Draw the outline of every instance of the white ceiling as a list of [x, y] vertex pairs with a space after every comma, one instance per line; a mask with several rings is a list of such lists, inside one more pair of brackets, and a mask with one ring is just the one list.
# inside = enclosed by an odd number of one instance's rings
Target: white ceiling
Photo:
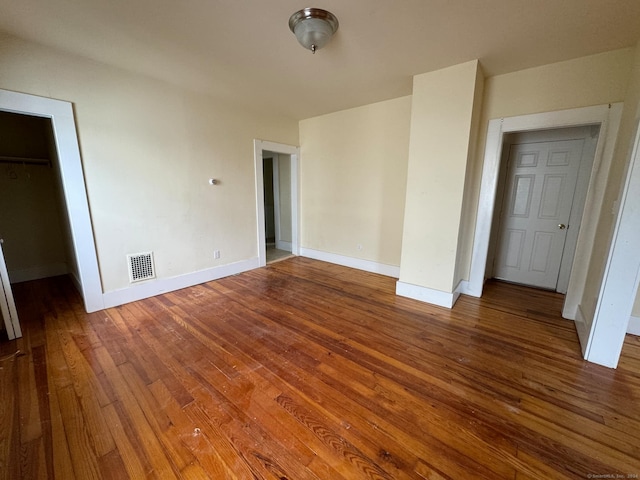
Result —
[[[493, 75], [634, 45], [640, 38], [640, 0], [319, 0], [315, 2], [291, 0], [0, 0], [0, 31], [55, 47], [113, 65], [143, 73], [261, 109], [265, 108], [299, 119], [410, 94], [413, 75], [435, 70], [477, 58], [481, 60], [486, 75]], [[288, 18], [295, 11], [308, 6], [328, 9], [338, 17], [341, 26], [331, 43], [314, 55], [302, 48], [288, 28]]]

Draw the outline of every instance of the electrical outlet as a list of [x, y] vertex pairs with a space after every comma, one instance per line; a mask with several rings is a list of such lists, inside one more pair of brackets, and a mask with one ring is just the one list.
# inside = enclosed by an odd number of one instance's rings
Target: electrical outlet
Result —
[[214, 250], [213, 255], [215, 260], [216, 259], [220, 259], [220, 250]]
[[362, 244], [357, 244], [357, 250], [361, 251], [363, 248]]

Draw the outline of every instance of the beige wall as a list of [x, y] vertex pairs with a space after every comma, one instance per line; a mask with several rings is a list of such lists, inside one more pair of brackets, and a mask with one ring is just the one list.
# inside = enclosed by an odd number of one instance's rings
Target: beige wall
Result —
[[559, 110], [583, 106], [604, 104], [622, 100], [626, 90], [634, 53], [634, 49], [628, 48], [552, 64], [488, 78], [486, 84], [483, 118], [488, 119]]
[[[0, 88], [70, 101], [74, 106], [100, 269], [104, 292], [129, 286], [125, 255], [149, 250], [154, 251], [158, 278], [167, 278], [257, 256], [255, 179], [252, 140], [258, 138], [293, 145], [298, 143], [298, 122], [265, 113], [253, 112], [143, 76], [114, 68], [10, 37], [1, 37], [0, 42]], [[221, 179], [221, 185], [213, 187], [206, 182], [211, 177]], [[221, 259], [213, 261], [213, 249], [221, 250]]]
[[[589, 267], [588, 278], [593, 280], [586, 285], [581, 305], [584, 314], [591, 318], [595, 311], [603, 274], [610, 247], [611, 239], [616, 218], [612, 213], [621, 193], [630, 159], [640, 116], [640, 42], [636, 48], [631, 64], [632, 68], [624, 99], [624, 107], [617, 141], [604, 200], [596, 237]], [[640, 317], [640, 295], [637, 295], [632, 315]]]
[[454, 283], [466, 173], [470, 150], [470, 146], [473, 142], [473, 106], [477, 105], [476, 96], [481, 94], [481, 86], [478, 61], [472, 61], [437, 71], [415, 76], [413, 86], [410, 143], [400, 278], [401, 282], [450, 293], [455, 287]]
[[[629, 105], [629, 108], [635, 108], [634, 117], [635, 121], [631, 120], [630, 128], [634, 128], [639, 124], [638, 120], [640, 117], [640, 41], [636, 47], [634, 67], [632, 78], [630, 82], [625, 101], [626, 105]], [[635, 303], [631, 314], [635, 317], [640, 317], [640, 289], [636, 295]], [[628, 141], [632, 142], [633, 140], [630, 136]]]
[[594, 316], [605, 266], [609, 251], [614, 225], [616, 218], [614, 214], [615, 203], [619, 196], [630, 155], [638, 119], [638, 106], [640, 102], [640, 58], [637, 51], [630, 49], [628, 62], [626, 82], [619, 82], [624, 86], [621, 99], [624, 103], [623, 112], [613, 158], [608, 174], [607, 189], [604, 196], [592, 251], [590, 256], [585, 287], [579, 305], [583, 316], [590, 320]]
[[400, 264], [401, 241], [408, 153], [411, 96], [396, 99], [300, 121], [301, 164], [300, 168], [301, 216], [301, 246], [307, 248], [395, 266]]

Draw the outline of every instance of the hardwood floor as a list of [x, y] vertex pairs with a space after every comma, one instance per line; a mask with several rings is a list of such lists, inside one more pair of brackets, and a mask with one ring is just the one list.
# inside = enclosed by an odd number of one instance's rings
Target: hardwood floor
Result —
[[292, 258], [250, 272], [97, 313], [85, 314], [77, 294], [64, 277], [15, 285], [24, 338], [0, 344], [0, 478], [119, 479], [127, 478], [246, 479], [474, 479], [619, 478], [640, 474], [640, 338], [627, 336], [619, 369], [611, 370], [582, 361], [574, 325], [560, 318], [561, 295], [490, 282], [482, 299], [462, 297], [451, 311], [395, 296], [395, 279], [302, 258]]

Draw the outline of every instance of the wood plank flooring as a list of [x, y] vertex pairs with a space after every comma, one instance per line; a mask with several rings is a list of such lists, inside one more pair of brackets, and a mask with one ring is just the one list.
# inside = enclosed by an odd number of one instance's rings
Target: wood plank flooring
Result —
[[133, 478], [238, 479], [491, 479], [636, 478], [640, 473], [640, 340], [628, 335], [617, 371], [583, 362], [573, 324], [560, 318], [561, 295], [490, 282], [482, 300], [463, 296], [451, 311], [395, 296], [395, 279], [302, 258], [292, 258], [246, 273], [88, 315], [69, 281], [63, 277], [15, 285], [24, 338], [0, 344], [0, 478], [117, 479]]

